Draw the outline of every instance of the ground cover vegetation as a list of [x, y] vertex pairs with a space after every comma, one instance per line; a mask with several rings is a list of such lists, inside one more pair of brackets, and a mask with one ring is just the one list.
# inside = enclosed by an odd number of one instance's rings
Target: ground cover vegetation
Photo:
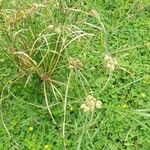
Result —
[[24, 150], [39, 150], [43, 149], [54, 150], [60, 150], [64, 149], [73, 150], [101, 150], [116, 150], [120, 149], [135, 150], [150, 150], [150, 123], [149, 119], [150, 115], [150, 104], [149, 100], [150, 96], [150, 1], [148, 0], [58, 0], [60, 1], [52, 0], [14, 0], [10, 1], [4, 0], [0, 0], [0, 104], [0, 113], [1, 117], [0, 122], [0, 149], [5, 150], [17, 149]]

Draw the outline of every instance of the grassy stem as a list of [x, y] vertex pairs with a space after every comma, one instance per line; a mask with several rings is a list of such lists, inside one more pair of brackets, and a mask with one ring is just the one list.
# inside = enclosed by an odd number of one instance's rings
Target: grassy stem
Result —
[[69, 87], [70, 81], [72, 74], [72, 70], [71, 70], [69, 75], [68, 80], [66, 87], [65, 97], [64, 102], [63, 108], [64, 112], [63, 125], [63, 134], [64, 146], [65, 150], [66, 148], [66, 144], [65, 131], [66, 118], [67, 110], [66, 111], [67, 107], [67, 100]]
[[47, 93], [46, 88], [46, 83], [44, 81], [43, 85], [44, 95], [47, 108], [51, 118], [54, 124], [57, 124], [52, 114], [48, 101]]

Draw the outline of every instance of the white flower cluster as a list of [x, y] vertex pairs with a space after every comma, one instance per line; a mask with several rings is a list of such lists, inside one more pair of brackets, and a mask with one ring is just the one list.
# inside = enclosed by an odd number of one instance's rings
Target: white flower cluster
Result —
[[85, 100], [85, 103], [81, 105], [80, 109], [81, 108], [84, 112], [87, 112], [92, 111], [96, 108], [100, 109], [102, 107], [102, 103], [103, 102], [99, 101], [91, 95], [88, 95]]
[[114, 58], [109, 54], [107, 54], [106, 56], [105, 54], [104, 61], [104, 68], [105, 66], [108, 70], [113, 71], [114, 71], [117, 64], [117, 60]]

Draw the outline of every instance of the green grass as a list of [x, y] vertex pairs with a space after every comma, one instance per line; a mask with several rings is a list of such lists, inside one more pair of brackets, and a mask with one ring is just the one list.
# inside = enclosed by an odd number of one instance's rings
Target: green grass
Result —
[[[116, 150], [120, 149], [133, 150], [150, 150], [150, 142], [149, 138], [150, 132], [150, 104], [149, 100], [150, 96], [149, 92], [150, 88], [150, 5], [148, 0], [118, 1], [106, 0], [65, 1], [61, 0], [58, 2], [49, 0], [45, 3], [37, 0], [29, 0], [23, 1], [17, 0], [10, 2], [3, 0], [0, 4], [0, 90], [1, 97], [0, 100], [0, 111], [1, 115], [0, 126], [0, 150], [18, 149], [23, 150], [36, 150], [47, 149], [60, 150], [64, 149], [75, 150], [97, 150], [101, 149], [106, 150]], [[84, 101], [89, 94], [103, 103], [100, 109], [96, 108], [92, 111], [85, 112], [80, 107], [84, 104], [88, 104]], [[106, 60], [106, 56], [111, 58]], [[111, 65], [111, 70], [108, 64]]]

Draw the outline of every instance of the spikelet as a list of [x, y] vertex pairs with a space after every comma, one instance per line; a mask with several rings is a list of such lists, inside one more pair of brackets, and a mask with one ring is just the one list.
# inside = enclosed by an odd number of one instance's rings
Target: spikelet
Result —
[[69, 61], [69, 69], [78, 70], [76, 69], [81, 69], [83, 67], [83, 63], [79, 60], [75, 58], [71, 58], [73, 57], [69, 58], [68, 63]]

